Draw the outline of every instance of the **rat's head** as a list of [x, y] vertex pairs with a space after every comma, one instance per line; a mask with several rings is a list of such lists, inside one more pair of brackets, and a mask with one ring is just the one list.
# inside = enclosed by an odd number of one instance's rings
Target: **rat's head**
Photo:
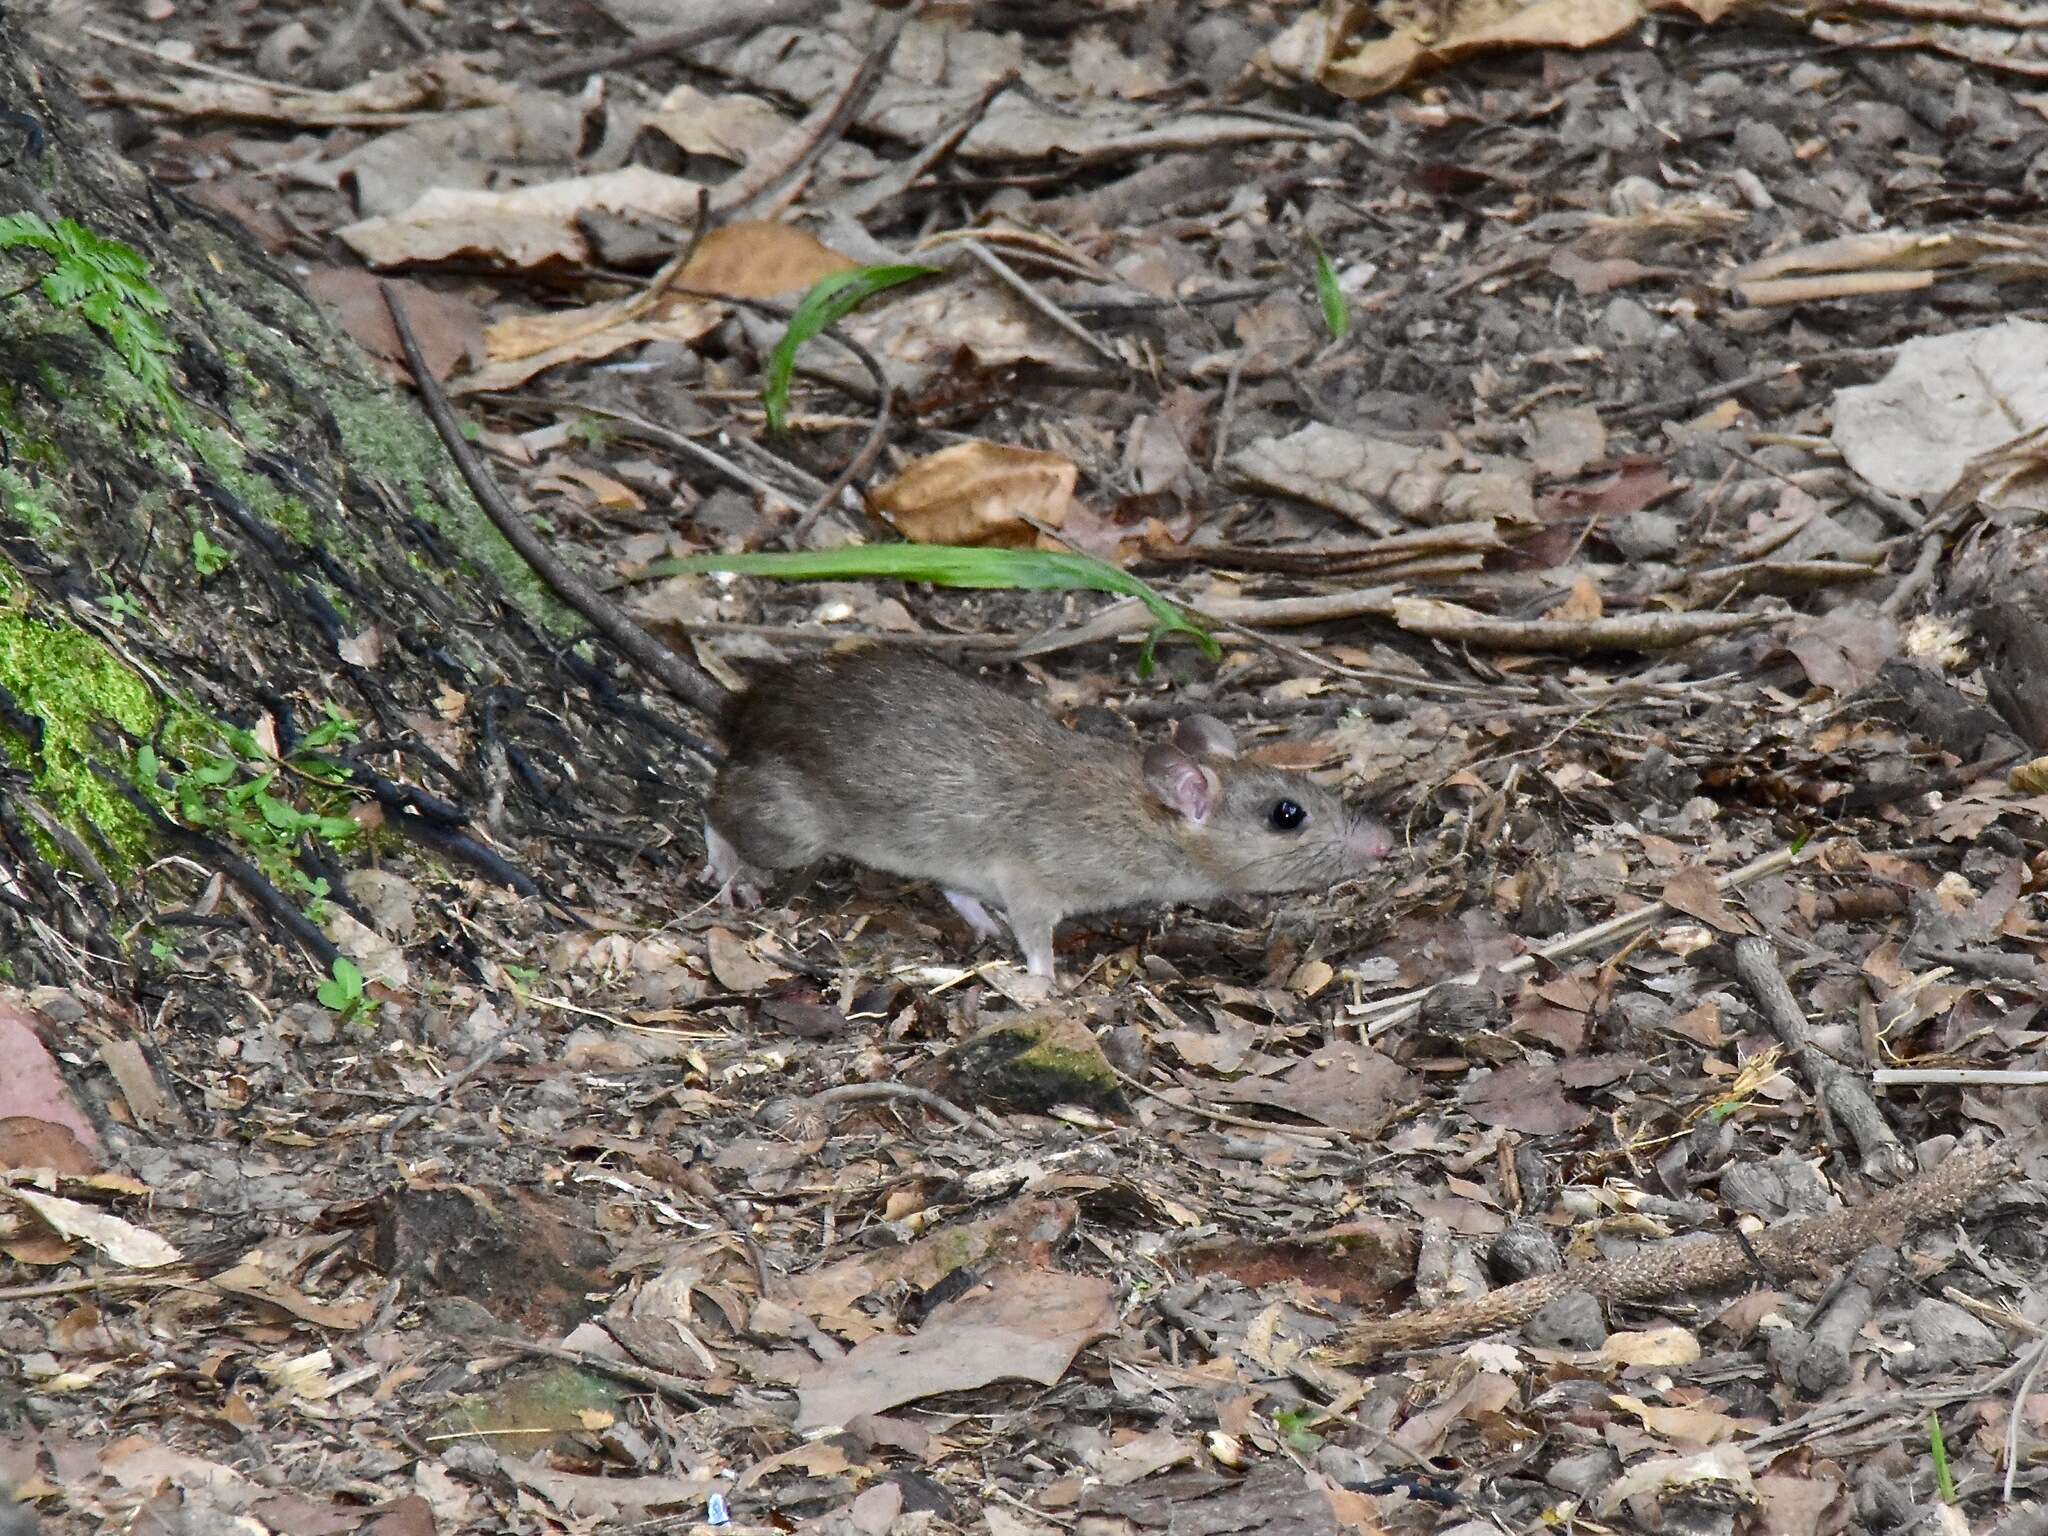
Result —
[[1197, 714], [1180, 721], [1171, 740], [1154, 745], [1143, 759], [1147, 789], [1172, 816], [1176, 835], [1196, 864], [1222, 891], [1244, 894], [1315, 889], [1365, 873], [1391, 851], [1392, 837], [1383, 825], [1346, 807], [1341, 796], [1300, 774], [1237, 761], [1235, 741], [1227, 726], [1211, 717]]

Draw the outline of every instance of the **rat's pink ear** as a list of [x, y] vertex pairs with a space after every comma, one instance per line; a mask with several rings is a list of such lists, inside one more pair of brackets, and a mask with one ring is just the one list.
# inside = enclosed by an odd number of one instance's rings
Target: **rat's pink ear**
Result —
[[1198, 758], [1234, 759], [1237, 754], [1235, 739], [1229, 727], [1214, 717], [1203, 713], [1184, 717], [1175, 727], [1173, 741], [1185, 751]]
[[1205, 822], [1213, 812], [1220, 796], [1220, 782], [1215, 772], [1177, 746], [1163, 743], [1150, 748], [1144, 760], [1144, 773], [1147, 786], [1162, 803], [1186, 819], [1197, 824]]

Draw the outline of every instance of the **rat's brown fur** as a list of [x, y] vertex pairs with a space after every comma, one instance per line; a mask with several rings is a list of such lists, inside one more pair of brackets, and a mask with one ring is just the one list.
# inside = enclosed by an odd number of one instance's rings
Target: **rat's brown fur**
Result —
[[[1065, 730], [1032, 705], [926, 657], [862, 653], [800, 663], [768, 673], [735, 701], [726, 720], [729, 752], [709, 806], [706, 831], [715, 873], [731, 887], [752, 867], [787, 870], [832, 855], [909, 878], [935, 880], [984, 934], [996, 932], [978, 902], [1001, 904], [1033, 973], [1050, 977], [1053, 929], [1076, 913], [1327, 886], [1358, 872], [1387, 850], [1385, 831], [1347, 810], [1339, 797], [1303, 776], [1208, 754], [1229, 743], [1228, 731], [1206, 719], [1177, 747], [1165, 743], [1144, 756], [1126, 743]], [[1291, 799], [1309, 814], [1302, 828], [1282, 833], [1268, 819], [1274, 802]], [[1198, 817], [1176, 807], [1176, 791], [1214, 806]]]

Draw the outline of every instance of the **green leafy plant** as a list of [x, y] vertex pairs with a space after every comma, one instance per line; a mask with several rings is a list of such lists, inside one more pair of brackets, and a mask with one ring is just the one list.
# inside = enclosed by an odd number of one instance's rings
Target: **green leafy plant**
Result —
[[[222, 837], [244, 848], [266, 877], [312, 904], [329, 894], [326, 880], [307, 875], [296, 861], [308, 839], [341, 853], [357, 846], [365, 835], [361, 824], [337, 811], [348, 802], [346, 769], [312, 755], [326, 746], [355, 739], [356, 725], [329, 704], [326, 719], [302, 737], [284, 764], [273, 763], [249, 730], [224, 725], [219, 737], [228, 750], [188, 753], [185, 770], [170, 777], [171, 799], [180, 818], [189, 827]], [[154, 746], [144, 742], [136, 753], [137, 778], [146, 791], [161, 798], [162, 761]], [[305, 787], [299, 797], [311, 801], [313, 808], [303, 808], [287, 795], [285, 786], [295, 780]]]
[[202, 577], [211, 577], [227, 567], [235, 558], [234, 551], [211, 540], [202, 529], [193, 528], [191, 549], [194, 566]]
[[150, 280], [147, 262], [127, 244], [98, 234], [65, 217], [53, 225], [32, 211], [0, 216], [0, 250], [33, 249], [50, 258], [54, 266], [36, 284], [47, 301], [60, 310], [74, 310], [104, 334], [129, 370], [173, 416], [180, 414], [166, 362], [175, 349], [159, 318], [169, 312], [169, 302]]
[[344, 1023], [352, 1022], [367, 1014], [374, 1006], [374, 1000], [367, 994], [364, 975], [357, 966], [345, 956], [336, 956], [332, 963], [330, 977], [320, 983], [315, 992], [316, 998], [321, 1004], [336, 1013]]
[[1310, 234], [1307, 238], [1313, 256], [1315, 285], [1324, 320], [1333, 340], [1340, 342], [1347, 336], [1351, 323], [1350, 311], [1334, 270], [1318, 239]]
[[770, 356], [762, 394], [769, 429], [780, 434], [786, 425], [790, 387], [797, 351], [806, 343], [877, 293], [936, 272], [938, 268], [919, 264], [863, 266], [830, 274], [813, 284], [793, 311], [788, 326]]
[[1147, 607], [1156, 623], [1140, 654], [1141, 673], [1150, 672], [1154, 647], [1163, 635], [1182, 634], [1192, 638], [1212, 660], [1221, 652], [1211, 633], [1185, 610], [1141, 580], [1094, 557], [1075, 553], [903, 543], [855, 546], [816, 552], [708, 555], [653, 562], [645, 572], [650, 577], [717, 571], [787, 580], [898, 579], [959, 588], [1044, 590], [1051, 589], [1093, 590], [1136, 598]]
[[1938, 1494], [1944, 1503], [1954, 1507], [1958, 1501], [1952, 1471], [1946, 1452], [1944, 1436], [1936, 1412], [1930, 1409], [1928, 1416], [1928, 1429], [1931, 1455], [1934, 1466]]
[[1323, 1437], [1313, 1431], [1312, 1425], [1321, 1417], [1319, 1411], [1303, 1410], [1279, 1410], [1272, 1415], [1272, 1422], [1291, 1448], [1305, 1456], [1311, 1456], [1323, 1446]]

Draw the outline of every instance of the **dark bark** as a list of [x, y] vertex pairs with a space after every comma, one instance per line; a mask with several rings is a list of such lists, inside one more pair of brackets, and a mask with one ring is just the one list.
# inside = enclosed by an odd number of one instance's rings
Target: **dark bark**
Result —
[[[321, 910], [297, 872], [325, 880], [345, 906], [348, 867], [366, 860], [431, 863], [463, 877], [426, 888], [445, 905], [511, 892], [601, 908], [613, 898], [620, 857], [658, 890], [679, 885], [697, 848], [668, 834], [701, 797], [703, 766], [688, 747], [703, 725], [642, 684], [545, 594], [476, 507], [410, 400], [393, 395], [291, 280], [235, 229], [151, 182], [84, 129], [85, 113], [8, 16], [0, 22], [0, 210], [70, 219], [141, 252], [166, 298], [182, 425], [152, 402], [99, 332], [30, 287], [0, 309], [0, 949], [15, 981], [154, 991], [149, 924], [193, 905], [218, 871], [240, 895], [176, 926], [177, 939], [283, 946], [271, 960], [319, 971], [331, 956], [301, 915]], [[369, 839], [336, 848], [311, 835], [262, 848], [238, 846], [234, 828], [187, 815], [179, 793], [228, 725], [255, 732], [288, 756], [334, 707], [355, 723], [359, 739], [307, 753], [275, 773], [275, 797], [300, 809], [382, 820]], [[50, 258], [21, 248], [0, 252], [0, 292], [34, 283]], [[210, 805], [277, 766], [247, 759], [201, 799]]]

